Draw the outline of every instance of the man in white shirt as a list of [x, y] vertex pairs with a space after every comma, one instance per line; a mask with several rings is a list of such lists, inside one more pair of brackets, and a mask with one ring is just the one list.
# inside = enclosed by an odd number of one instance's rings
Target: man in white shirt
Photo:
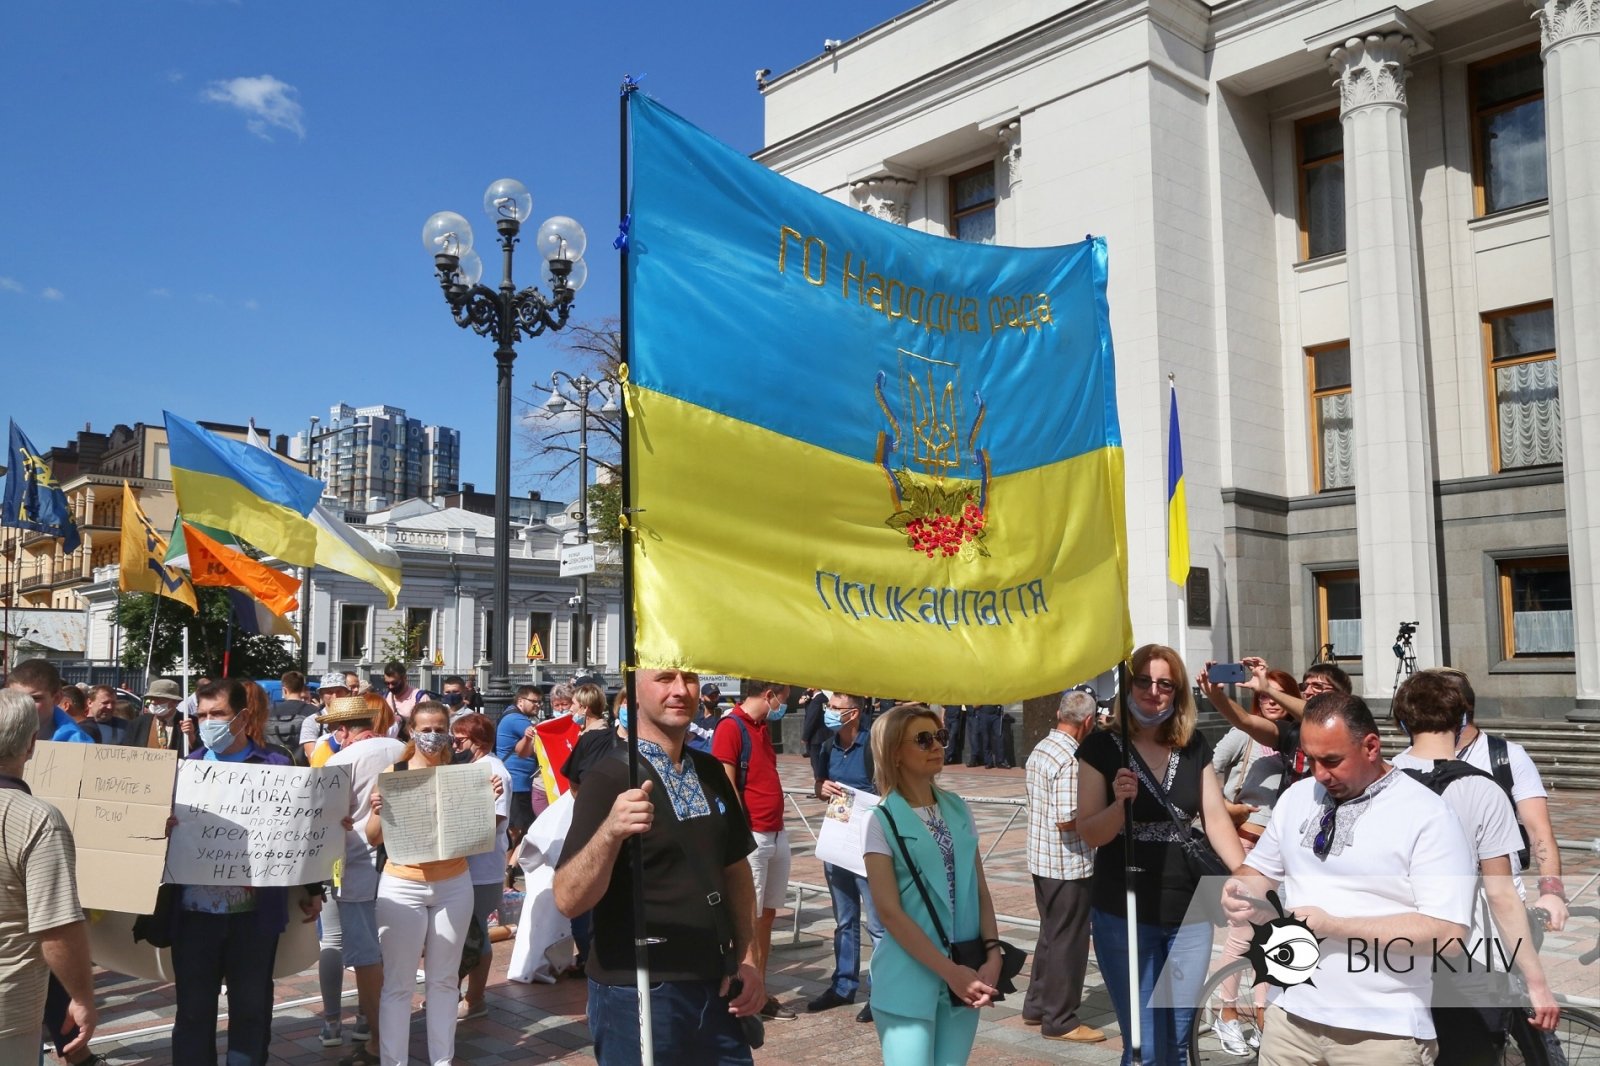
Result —
[[[323, 675], [316, 696], [325, 712], [333, 700], [354, 694], [348, 689], [345, 674], [338, 672], [331, 672]], [[321, 715], [308, 715], [303, 722], [298, 740], [305, 760], [309, 762], [326, 727], [322, 724]]]
[[360, 1016], [368, 1022], [368, 1040], [349, 1061], [355, 1066], [377, 1061], [376, 1027], [371, 1023], [378, 1018], [383, 972], [375, 903], [379, 877], [375, 864], [375, 847], [369, 844], [363, 829], [371, 812], [371, 797], [379, 774], [394, 765], [406, 748], [402, 741], [373, 734], [373, 713], [362, 696], [351, 696], [333, 700], [318, 720], [331, 732], [341, 748], [325, 765], [349, 767], [351, 773], [350, 818], [343, 869], [334, 895], [342, 931], [343, 965], [355, 969]]
[[1474, 910], [1473, 853], [1450, 809], [1429, 789], [1383, 762], [1377, 726], [1364, 701], [1353, 695], [1326, 692], [1307, 703], [1300, 740], [1314, 775], [1285, 790], [1259, 843], [1247, 857], [1240, 877], [1229, 881], [1224, 901], [1232, 921], [1264, 923], [1279, 916], [1251, 901], [1279, 885], [1294, 915], [1321, 943], [1300, 939], [1294, 950], [1317, 953], [1303, 960], [1299, 979], [1270, 1006], [1260, 1050], [1262, 1061], [1277, 1066], [1376, 1066], [1437, 1063], [1437, 1039], [1430, 1012], [1432, 985], [1430, 962], [1436, 946], [1467, 935]]
[[[1407, 679], [1394, 694], [1393, 715], [1413, 743], [1393, 760], [1394, 767], [1421, 776], [1453, 812], [1474, 850], [1482, 876], [1483, 896], [1474, 913], [1470, 955], [1448, 954], [1435, 972], [1434, 1016], [1442, 1061], [1455, 1066], [1496, 1066], [1507, 1038], [1507, 1011], [1513, 1004], [1494, 975], [1497, 960], [1514, 959], [1535, 1009], [1534, 1024], [1541, 1029], [1552, 1029], [1560, 1014], [1531, 941], [1526, 913], [1513, 878], [1513, 857], [1522, 844], [1511, 802], [1489, 774], [1455, 759], [1455, 743], [1467, 710], [1459, 685], [1436, 671], [1422, 671]], [[1483, 919], [1486, 905], [1493, 924]]]

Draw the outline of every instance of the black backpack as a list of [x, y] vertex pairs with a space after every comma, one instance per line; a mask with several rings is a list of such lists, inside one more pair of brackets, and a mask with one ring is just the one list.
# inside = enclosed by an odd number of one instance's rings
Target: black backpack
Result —
[[266, 734], [268, 740], [286, 749], [291, 755], [296, 765], [309, 765], [300, 741], [300, 733], [305, 719], [320, 712], [320, 707], [297, 699], [287, 699], [275, 704], [267, 723]]
[[[1513, 796], [1513, 775], [1510, 765], [1507, 741], [1501, 737], [1482, 734], [1487, 748], [1493, 778], [1502, 789], [1515, 808], [1516, 801]], [[1528, 867], [1530, 856], [1530, 838], [1518, 814], [1518, 827], [1523, 845], [1517, 856], [1519, 865], [1525, 871]]]
[[1434, 761], [1433, 769], [1428, 771], [1407, 768], [1403, 771], [1441, 797], [1450, 784], [1459, 779], [1470, 777], [1484, 777], [1493, 780], [1491, 775], [1459, 759], [1443, 759]]

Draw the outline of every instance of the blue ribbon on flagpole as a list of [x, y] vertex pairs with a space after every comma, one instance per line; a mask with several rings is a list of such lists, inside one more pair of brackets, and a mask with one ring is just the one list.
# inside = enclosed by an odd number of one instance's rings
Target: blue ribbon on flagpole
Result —
[[613, 243], [613, 248], [620, 252], [627, 252], [629, 247], [629, 231], [631, 224], [631, 212], [620, 221], [618, 228], [619, 232]]

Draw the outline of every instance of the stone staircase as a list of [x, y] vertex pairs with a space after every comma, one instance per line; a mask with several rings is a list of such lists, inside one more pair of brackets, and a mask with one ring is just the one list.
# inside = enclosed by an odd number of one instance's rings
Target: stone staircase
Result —
[[[1526, 749], [1538, 768], [1547, 790], [1567, 789], [1600, 790], [1600, 723], [1509, 719], [1479, 722], [1484, 731], [1518, 743]], [[1407, 746], [1406, 738], [1390, 717], [1379, 717], [1379, 723], [1385, 755], [1396, 754]], [[1200, 728], [1215, 744], [1228, 730], [1227, 722], [1207, 707], [1200, 715]]]

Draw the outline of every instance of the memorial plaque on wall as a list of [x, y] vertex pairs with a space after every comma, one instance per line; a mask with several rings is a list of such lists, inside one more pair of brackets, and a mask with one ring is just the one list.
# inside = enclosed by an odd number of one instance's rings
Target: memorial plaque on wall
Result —
[[1186, 591], [1187, 615], [1187, 624], [1191, 627], [1210, 627], [1212, 623], [1211, 593], [1209, 579], [1209, 571], [1205, 568], [1191, 567], [1188, 577]]

